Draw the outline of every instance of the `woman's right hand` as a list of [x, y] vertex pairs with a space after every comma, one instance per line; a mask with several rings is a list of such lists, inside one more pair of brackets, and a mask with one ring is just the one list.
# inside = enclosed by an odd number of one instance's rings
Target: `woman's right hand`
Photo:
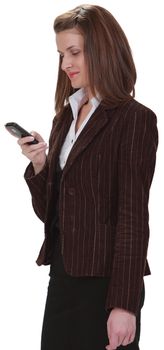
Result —
[[[41, 171], [45, 164], [46, 160], [46, 149], [48, 148], [47, 145], [41, 136], [41, 135], [36, 132], [31, 132], [32, 136], [33, 137], [29, 136], [21, 138], [18, 139], [18, 143], [22, 150], [22, 154], [24, 154], [32, 163], [34, 168], [35, 174], [39, 173]], [[36, 144], [29, 145], [27, 142], [33, 141], [34, 138], [38, 140], [38, 143]]]

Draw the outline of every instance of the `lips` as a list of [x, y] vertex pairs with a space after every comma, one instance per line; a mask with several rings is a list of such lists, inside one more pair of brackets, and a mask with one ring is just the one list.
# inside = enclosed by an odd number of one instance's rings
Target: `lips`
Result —
[[68, 75], [69, 78], [71, 79], [75, 77], [79, 72], [69, 72]]

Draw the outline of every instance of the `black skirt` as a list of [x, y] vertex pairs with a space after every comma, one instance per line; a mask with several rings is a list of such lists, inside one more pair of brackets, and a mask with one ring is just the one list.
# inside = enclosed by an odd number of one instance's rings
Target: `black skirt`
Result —
[[73, 277], [66, 275], [64, 276], [65, 271], [63, 271], [63, 275], [60, 274], [50, 278], [43, 325], [42, 338], [42, 345], [41, 350], [71, 350], [75, 349], [84, 350], [99, 350], [104, 349], [108, 342], [106, 330], [107, 313], [104, 309], [108, 283], [108, 278]]

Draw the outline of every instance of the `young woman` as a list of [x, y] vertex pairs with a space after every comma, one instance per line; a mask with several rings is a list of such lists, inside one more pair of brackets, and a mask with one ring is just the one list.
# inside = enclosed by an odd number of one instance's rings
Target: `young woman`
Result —
[[31, 161], [25, 172], [25, 178], [32, 195], [32, 201], [35, 212], [45, 225], [45, 239], [37, 261], [38, 265], [50, 263], [50, 279], [44, 318], [41, 345], [41, 350], [101, 350], [128, 349], [135, 350], [139, 349], [140, 321], [140, 312], [144, 299], [144, 275], [150, 274], [147, 258], [147, 251], [149, 234], [148, 217], [148, 205], [149, 191], [154, 171], [156, 152], [158, 140], [155, 113], [134, 99], [134, 87], [136, 79], [136, 72], [130, 48], [126, 36], [118, 23], [108, 11], [100, 6], [82, 5], [56, 18], [54, 25], [57, 47], [59, 54], [59, 71], [56, 92], [56, 115], [54, 119], [50, 137], [48, 155], [45, 154], [47, 146], [41, 136], [34, 131], [33, 135], [40, 142], [35, 145], [27, 145], [31, 138], [26, 137], [18, 141], [23, 153]]

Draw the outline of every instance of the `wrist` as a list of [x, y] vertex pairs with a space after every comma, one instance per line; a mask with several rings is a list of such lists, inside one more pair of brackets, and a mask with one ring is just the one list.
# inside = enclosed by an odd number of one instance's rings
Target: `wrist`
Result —
[[134, 313], [131, 311], [130, 310], [117, 307], [115, 307], [111, 309], [111, 313], [113, 311], [114, 312], [118, 312], [122, 314], [126, 314], [134, 316], [136, 316], [135, 313]]
[[36, 163], [32, 162], [33, 167], [35, 175], [36, 175], [42, 171], [45, 165], [46, 161], [46, 158], [45, 161], [41, 163]]

